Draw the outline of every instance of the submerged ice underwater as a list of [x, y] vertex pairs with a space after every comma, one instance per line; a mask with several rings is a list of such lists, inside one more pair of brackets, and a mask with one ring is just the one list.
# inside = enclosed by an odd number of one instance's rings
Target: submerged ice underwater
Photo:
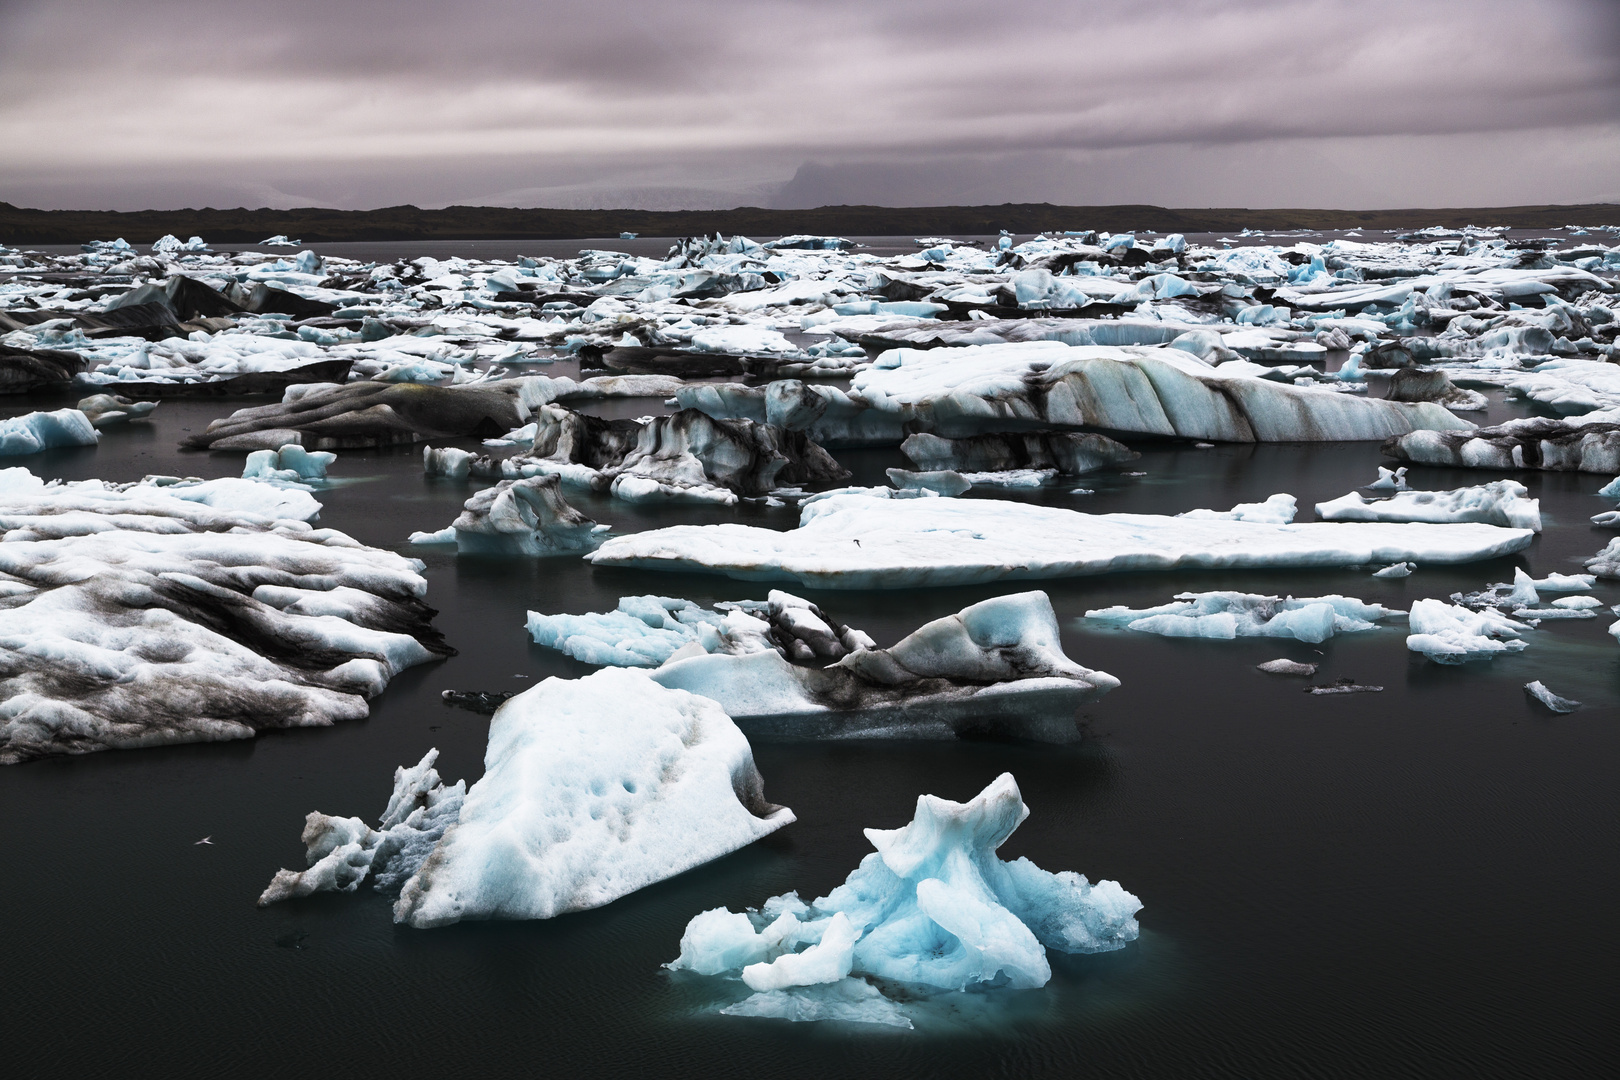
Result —
[[[95, 1067], [121, 1037], [201, 1038], [209, 1060], [234, 1060], [300, 1030], [325, 1060], [358, 1061], [351, 1028], [398, 1030], [405, 1010], [440, 1001], [439, 1031], [398, 1031], [364, 1056], [394, 1066], [451, 1055], [492, 1068], [545, 1059], [593, 1075], [659, 1056], [691, 1069], [825, 1074], [862, 1062], [905, 1075], [976, 1072], [1013, 1059], [1031, 1076], [1083, 1066], [1191, 1071], [1215, 1058], [1258, 1076], [1330, 1056], [1359, 1070], [1522, 1059], [1585, 1067], [1616, 940], [1596, 906], [1617, 872], [1592, 854], [1612, 813], [1620, 553], [1620, 415], [1612, 232], [1466, 230], [1276, 238], [1074, 234], [980, 239], [700, 238], [566, 256], [420, 258], [404, 243], [362, 260], [297, 248], [215, 252], [201, 241], [0, 256], [0, 556], [0, 752], [20, 885], [7, 896], [30, 993], [16, 1003], [27, 1061]], [[75, 1000], [113, 1018], [105, 1042], [50, 1034], [42, 1018]], [[1520, 923], [1549, 890], [1581, 940], [1529, 941]], [[1534, 1003], [1504, 1001], [1507, 985], [1538, 987]]]

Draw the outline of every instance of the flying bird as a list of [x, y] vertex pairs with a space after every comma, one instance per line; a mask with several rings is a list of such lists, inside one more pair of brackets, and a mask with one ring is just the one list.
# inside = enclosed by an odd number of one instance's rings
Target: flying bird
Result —
[[211, 834], [196, 842], [195, 842], [194, 846], [204, 845], [208, 845], [212, 846]]

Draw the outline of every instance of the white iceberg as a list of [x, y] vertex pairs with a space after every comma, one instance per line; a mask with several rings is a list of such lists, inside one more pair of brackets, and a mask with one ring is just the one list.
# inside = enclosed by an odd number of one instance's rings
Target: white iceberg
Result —
[[1243, 520], [1213, 520], [1140, 514], [1094, 514], [1007, 501], [936, 498], [882, 499], [854, 493], [834, 495], [805, 504], [797, 530], [783, 532], [734, 523], [663, 528], [610, 539], [587, 558], [597, 565], [718, 573], [744, 580], [788, 580], [813, 588], [901, 588], [1069, 577], [1127, 570], [1240, 569], [1376, 565], [1402, 561], [1444, 564], [1478, 561], [1522, 550], [1535, 538], [1533, 532], [1479, 524], [1304, 523], [1283, 525]]
[[1044, 986], [1052, 976], [1046, 950], [1092, 954], [1120, 949], [1138, 937], [1141, 902], [1114, 881], [1092, 882], [1076, 872], [1049, 873], [1025, 858], [1006, 863], [995, 852], [1029, 814], [1013, 776], [1003, 773], [970, 802], [959, 803], [929, 795], [919, 796], [913, 822], [895, 830], [864, 830], [875, 849], [840, 887], [806, 905], [794, 892], [771, 898], [758, 910], [735, 914], [721, 907], [693, 917], [682, 937], [679, 956], [665, 966], [674, 971], [739, 979], [754, 995], [722, 1010], [726, 1014], [801, 1020], [836, 1019], [911, 1027], [910, 1017], [936, 994], [995, 988], [1030, 989]]
[[859, 649], [824, 668], [794, 666], [774, 651], [676, 656], [650, 674], [660, 684], [704, 695], [718, 702], [750, 735], [786, 739], [877, 737], [953, 738], [962, 733], [990, 731], [1038, 741], [1071, 742], [1080, 737], [1075, 718], [1078, 705], [1099, 698], [1120, 684], [1112, 675], [1080, 666], [1063, 653], [1055, 614], [1047, 595], [1037, 591], [992, 598], [926, 624], [889, 649]]
[[1407, 648], [1441, 664], [1454, 665], [1524, 650], [1528, 644], [1518, 637], [1528, 627], [1491, 608], [1475, 611], [1433, 599], [1421, 599], [1414, 602], [1408, 616], [1410, 633], [1407, 639]]
[[1484, 485], [1443, 491], [1400, 491], [1389, 498], [1369, 500], [1359, 492], [1352, 492], [1338, 499], [1316, 504], [1315, 513], [1323, 521], [1452, 522], [1477, 522], [1540, 532], [1542, 525], [1538, 500], [1527, 498], [1527, 488], [1513, 480], [1499, 480]]
[[659, 686], [638, 672], [609, 668], [577, 681], [552, 678], [504, 703], [491, 721], [484, 776], [468, 790], [461, 812], [417, 873], [406, 882], [394, 910], [395, 920], [423, 929], [469, 919], [533, 919], [593, 908], [736, 850], [794, 821], [792, 811], [767, 803], [747, 740], [719, 706], [704, 698]]
[[89, 396], [77, 402], [77, 410], [85, 415], [97, 430], [126, 423], [132, 420], [144, 418], [154, 411], [160, 402], [154, 401], [135, 401], [122, 397], [104, 393]]
[[1136, 631], [1175, 637], [1234, 640], [1239, 637], [1277, 637], [1319, 643], [1339, 633], [1356, 633], [1374, 629], [1377, 621], [1402, 612], [1335, 594], [1318, 597], [1295, 598], [1233, 592], [1177, 593], [1174, 603], [1136, 611], [1122, 606], [1086, 611], [1084, 618]]
[[1558, 696], [1538, 680], [1525, 684], [1524, 689], [1527, 695], [1539, 702], [1552, 712], [1560, 714], [1565, 714], [1573, 712], [1581, 706], [1581, 702]]

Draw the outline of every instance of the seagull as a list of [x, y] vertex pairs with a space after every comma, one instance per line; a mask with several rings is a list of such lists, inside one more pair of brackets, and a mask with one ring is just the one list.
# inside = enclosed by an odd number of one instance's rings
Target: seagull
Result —
[[857, 538], [852, 541], [858, 546], [860, 546], [860, 542]]
[[208, 845], [212, 846], [213, 843], [210, 835], [194, 843], [194, 846], [204, 845]]

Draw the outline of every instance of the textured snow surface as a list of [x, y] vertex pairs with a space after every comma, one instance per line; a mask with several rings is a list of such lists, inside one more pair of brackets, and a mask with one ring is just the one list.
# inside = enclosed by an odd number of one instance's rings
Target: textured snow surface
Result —
[[277, 496], [296, 495], [320, 508], [308, 494], [248, 480], [226, 479], [188, 486], [108, 485], [98, 481], [46, 484], [23, 469], [0, 470], [0, 729], [0, 764], [52, 754], [250, 737], [265, 728], [323, 725], [367, 715], [366, 698], [379, 693], [399, 670], [451, 653], [430, 624], [420, 563], [291, 518], [280, 519], [220, 506], [219, 491], [259, 495], [259, 505], [274, 508]]
[[1100, 697], [1120, 685], [1112, 675], [1082, 667], [1063, 654], [1055, 613], [1046, 594], [1036, 591], [996, 597], [924, 625], [891, 648], [855, 650], [827, 668], [794, 667], [777, 652], [677, 656], [651, 674], [659, 683], [713, 698], [752, 735], [791, 739], [871, 737], [950, 738], [962, 733], [988, 731], [1048, 742], [1073, 742], [1080, 736], [1074, 718], [1078, 705]]
[[717, 704], [701, 697], [661, 687], [639, 672], [609, 668], [577, 681], [552, 678], [506, 702], [492, 718], [483, 776], [468, 791], [459, 818], [401, 892], [394, 919], [423, 929], [469, 919], [532, 919], [600, 906], [636, 890], [732, 852], [795, 820], [791, 811], [767, 804], [747, 740]]
[[1232, 640], [1239, 637], [1276, 637], [1318, 643], [1338, 634], [1373, 630], [1377, 621], [1401, 612], [1338, 595], [1303, 598], [1269, 596], [1234, 592], [1178, 593], [1173, 603], [1138, 611], [1120, 606], [1086, 611], [1086, 619], [1162, 636]]
[[392, 794], [376, 829], [357, 818], [339, 818], [312, 811], [307, 817], [301, 840], [306, 846], [307, 869], [301, 871], [279, 870], [258, 900], [259, 906], [325, 891], [355, 891], [369, 873], [379, 890], [396, 889], [418, 870], [448, 826], [458, 818], [466, 793], [465, 780], [446, 787], [434, 767], [439, 752], [431, 748], [416, 766], [396, 768]]
[[1043, 987], [1052, 975], [1046, 952], [1091, 953], [1118, 950], [1137, 938], [1140, 901], [1114, 881], [1091, 882], [1076, 872], [1049, 873], [1026, 858], [1005, 862], [995, 852], [1029, 814], [1011, 774], [1004, 773], [966, 804], [928, 795], [919, 796], [914, 821], [898, 830], [864, 830], [876, 850], [831, 893], [806, 904], [793, 892], [770, 898], [758, 909], [736, 914], [720, 907], [693, 917], [682, 937], [679, 956], [666, 966], [675, 971], [739, 980], [754, 994], [722, 1011], [728, 1014], [798, 1020], [833, 1019], [911, 1027], [911, 1015], [941, 993], [992, 988], [1027, 989]]
[[1315, 512], [1323, 521], [1448, 522], [1477, 522], [1540, 532], [1542, 525], [1538, 500], [1527, 498], [1527, 488], [1513, 480], [1499, 480], [1484, 485], [1444, 491], [1401, 491], [1386, 499], [1369, 500], [1359, 492], [1352, 492], [1338, 499], [1316, 504]]
[[665, 570], [701, 570], [746, 580], [789, 580], [820, 588], [898, 588], [1066, 577], [1123, 570], [1216, 569], [1373, 565], [1402, 561], [1457, 564], [1524, 550], [1535, 534], [1480, 524], [1303, 523], [1287, 524], [1135, 514], [1092, 515], [1060, 508], [984, 499], [878, 499], [854, 493], [822, 498], [803, 507], [799, 529], [781, 532], [738, 524], [669, 527], [611, 539], [587, 558], [598, 565], [623, 565]]

